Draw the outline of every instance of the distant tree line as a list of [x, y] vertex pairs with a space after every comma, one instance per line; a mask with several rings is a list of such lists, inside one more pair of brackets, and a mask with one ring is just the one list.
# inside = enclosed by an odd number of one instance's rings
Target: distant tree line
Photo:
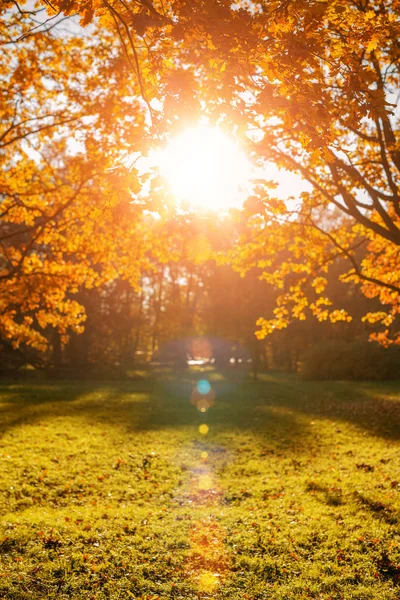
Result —
[[328, 289], [330, 297], [339, 301], [354, 318], [351, 322], [318, 322], [311, 320], [295, 321], [285, 329], [271, 333], [266, 339], [258, 340], [255, 335], [257, 318], [262, 314], [270, 314], [274, 308], [279, 290], [260, 278], [261, 270], [254, 268], [242, 275], [228, 265], [219, 265], [212, 259], [190, 262], [184, 258], [175, 262], [155, 263], [142, 273], [139, 287], [135, 288], [125, 279], [118, 277], [98, 287], [80, 290], [74, 297], [84, 308], [86, 315], [83, 332], [61, 335], [54, 327], [48, 327], [43, 331], [49, 342], [43, 352], [29, 348], [13, 348], [7, 340], [0, 339], [2, 369], [16, 368], [28, 363], [41, 367], [84, 369], [89, 366], [129, 369], [152, 360], [185, 365], [187, 357], [203, 355], [213, 359], [217, 367], [225, 367], [251, 361], [252, 370], [278, 369], [287, 371], [298, 369], [305, 351], [319, 343], [331, 340], [353, 341], [366, 339], [374, 326], [360, 320], [367, 310], [376, 310], [377, 299], [366, 299], [358, 286], [341, 283], [338, 278], [341, 263], [328, 274]]

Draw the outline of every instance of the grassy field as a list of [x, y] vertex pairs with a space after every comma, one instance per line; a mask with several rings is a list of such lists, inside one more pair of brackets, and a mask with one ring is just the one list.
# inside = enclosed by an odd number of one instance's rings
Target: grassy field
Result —
[[[153, 599], [157, 598], [283, 600], [314, 598], [328, 600], [398, 600], [400, 596], [400, 383], [305, 383], [292, 376], [263, 375], [259, 383], [226, 379], [216, 372], [192, 372], [175, 379], [171, 377], [133, 382], [89, 383], [46, 382], [33, 384], [12, 382], [0, 384], [1, 431], [0, 454], [1, 560], [0, 599]], [[196, 378], [209, 378], [216, 396], [214, 406], [204, 414], [189, 402]]]

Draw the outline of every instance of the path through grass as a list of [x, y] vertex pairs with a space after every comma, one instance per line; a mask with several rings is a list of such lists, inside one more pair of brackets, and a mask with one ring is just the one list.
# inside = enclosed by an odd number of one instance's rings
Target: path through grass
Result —
[[[293, 377], [265, 375], [260, 383], [232, 381], [217, 373], [190, 373], [179, 378], [129, 383], [85, 383], [1, 384], [0, 503], [2, 528], [0, 534], [0, 599], [153, 599], [157, 598], [283, 600], [314, 598], [322, 600], [399, 600], [400, 592], [400, 384], [304, 383]], [[202, 414], [189, 401], [195, 380], [207, 375], [217, 396], [214, 407]]]

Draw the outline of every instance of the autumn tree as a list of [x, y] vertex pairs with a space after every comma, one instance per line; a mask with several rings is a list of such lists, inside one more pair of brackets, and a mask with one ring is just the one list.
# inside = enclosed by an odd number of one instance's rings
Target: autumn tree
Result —
[[[322, 295], [326, 284], [325, 272], [338, 256], [345, 259], [351, 268], [341, 275], [342, 280], [360, 282], [367, 297], [377, 297], [388, 308], [366, 315], [369, 322], [382, 322], [385, 331], [375, 337], [386, 343], [390, 342], [390, 329], [399, 310], [399, 204], [398, 187], [400, 175], [398, 121], [395, 109], [399, 87], [398, 6], [396, 2], [375, 2], [316, 4], [293, 3], [281, 7], [280, 17], [269, 29], [268, 43], [273, 45], [276, 63], [284, 76], [266, 65], [264, 76], [258, 81], [259, 91], [254, 87], [258, 115], [275, 118], [274, 127], [264, 127], [265, 136], [257, 145], [261, 153], [285, 168], [299, 172], [312, 186], [312, 192], [302, 194], [301, 205], [273, 232], [266, 230], [269, 238], [288, 244], [292, 251], [292, 258], [278, 266], [272, 261], [274, 272], [266, 272], [265, 277], [279, 282], [284, 288], [273, 321], [260, 320], [261, 336], [272, 328], [286, 326], [292, 318], [303, 318], [309, 311], [320, 319], [330, 318], [334, 320], [351, 318], [345, 311], [330, 310], [330, 300]], [[314, 288], [315, 295], [311, 303], [309, 288]], [[393, 340], [398, 341], [398, 332], [393, 328]], [[362, 244], [365, 249], [364, 253], [357, 252]], [[264, 237], [266, 247], [271, 246]]]
[[59, 15], [46, 17], [45, 9], [10, 1], [1, 4], [1, 71], [5, 87], [1, 97], [0, 168], [0, 331], [3, 341], [27, 349], [32, 363], [41, 359], [36, 351], [45, 352], [49, 345], [54, 349], [66, 342], [70, 332], [81, 333], [85, 319], [85, 308], [77, 300], [77, 291], [105, 285], [120, 276], [136, 288], [151, 247], [156, 255], [162, 248], [151, 241], [151, 229], [142, 219], [142, 207], [132, 204], [131, 190], [138, 185], [134, 169], [121, 175], [112, 170], [125, 144], [130, 148], [136, 137], [145, 138], [145, 123], [139, 119], [132, 125], [126, 125], [139, 100], [116, 106], [114, 93], [110, 87], [111, 75], [120, 87], [121, 96], [138, 96], [137, 83], [132, 84], [128, 67], [121, 64], [116, 72], [112, 35], [106, 32], [99, 36], [87, 36], [73, 24], [67, 29], [68, 19]]
[[[395, 321], [399, 308], [399, 127], [395, 108], [399, 86], [399, 1], [393, 0], [314, 2], [295, 0], [289, 2], [171, 1], [94, 0], [84, 3], [73, 0], [40, 1], [35, 10], [11, 0], [2, 7], [4, 60], [2, 68], [8, 87], [4, 96], [3, 163], [3, 281], [7, 283], [1, 323], [4, 335], [43, 343], [40, 328], [65, 324], [80, 328], [84, 314], [68, 295], [79, 286], [109, 275], [117, 263], [127, 279], [137, 282], [143, 253], [130, 260], [138, 244], [126, 242], [141, 237], [140, 219], [127, 221], [118, 205], [135, 197], [138, 217], [141, 182], [134, 168], [107, 179], [108, 170], [131, 151], [146, 155], [152, 147], [163, 145], [168, 135], [203, 116], [236, 134], [259, 165], [267, 161], [302, 175], [312, 187], [296, 204], [277, 201], [271, 186], [260, 181], [242, 214], [243, 231], [229, 259], [239, 271], [261, 268], [264, 279], [281, 290], [273, 319], [260, 319], [259, 337], [313, 314], [318, 320], [348, 320], [352, 317], [340, 305], [334, 306], [325, 292], [327, 270], [340, 259], [347, 265], [340, 278], [360, 285], [367, 296], [378, 298], [383, 308], [365, 316], [382, 327], [376, 338], [385, 343], [399, 340]], [[159, 177], [150, 177], [148, 207], [166, 216], [172, 207]], [[31, 262], [38, 261], [48, 280], [34, 281], [35, 294], [30, 294]], [[68, 35], [58, 34], [56, 23], [68, 16], [74, 24]], [[73, 260], [65, 251], [65, 232], [75, 240]], [[79, 156], [69, 150], [72, 136], [81, 143], [85, 151]], [[39, 330], [29, 323], [32, 311], [40, 316]], [[46, 203], [46, 189], [54, 190], [55, 200]], [[93, 238], [102, 248], [98, 251], [87, 250]], [[36, 194], [21, 208], [23, 193]], [[26, 152], [26, 139], [41, 157]], [[31, 303], [13, 305], [18, 294]], [[63, 306], [72, 318], [57, 316]], [[47, 304], [53, 308], [45, 318], [41, 312]], [[113, 232], [116, 213], [123, 220]], [[64, 239], [64, 247], [59, 238], [60, 221]], [[75, 221], [77, 236], [67, 224]], [[291, 254], [281, 261], [283, 250]], [[58, 291], [48, 300], [51, 288]]]
[[[398, 311], [399, 173], [398, 118], [394, 111], [399, 87], [399, 4], [396, 0], [315, 2], [304, 1], [251, 3], [237, 2], [162, 2], [94, 1], [89, 4], [60, 0], [52, 8], [71, 14], [79, 12], [84, 23], [97, 19], [102, 25], [113, 29], [125, 51], [158, 134], [179, 127], [203, 113], [227, 126], [234, 124], [238, 133], [251, 138], [256, 159], [272, 161], [281, 167], [298, 172], [312, 185], [312, 192], [303, 195], [295, 212], [275, 201], [272, 194], [262, 187], [256, 191], [253, 205], [266, 219], [265, 236], [259, 235], [259, 243], [270, 256], [275, 256], [273, 244], [268, 245], [268, 239], [275, 238], [293, 249], [293, 258], [278, 268], [272, 259], [273, 271], [264, 275], [287, 290], [279, 299], [280, 307], [273, 322], [261, 321], [261, 336], [272, 327], [285, 327], [291, 319], [310, 312], [319, 318], [348, 319], [350, 315], [329, 309], [329, 300], [322, 297], [324, 272], [336, 257], [344, 258], [350, 266], [343, 279], [359, 282], [367, 296], [377, 296], [386, 308], [366, 317], [383, 325], [382, 341], [398, 340], [396, 331], [390, 332]], [[345, 216], [342, 224], [332, 226], [330, 216], [334, 207]], [[356, 249], [363, 242], [368, 252], [359, 264]], [[310, 303], [306, 287], [310, 284], [318, 296]], [[325, 217], [317, 223], [317, 214], [322, 211]]]

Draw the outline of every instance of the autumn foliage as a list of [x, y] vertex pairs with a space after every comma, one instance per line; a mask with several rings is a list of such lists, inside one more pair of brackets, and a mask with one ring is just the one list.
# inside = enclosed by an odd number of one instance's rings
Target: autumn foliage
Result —
[[[106, 0], [40, 0], [35, 4], [6, 0], [0, 10], [0, 69], [2, 80], [0, 146], [0, 334], [5, 344], [46, 353], [48, 348], [67, 343], [70, 335], [85, 330], [85, 296], [96, 289], [101, 297], [121, 281], [143, 305], [146, 287], [153, 284], [154, 318], [159, 324], [162, 315], [156, 306], [157, 274], [177, 271], [178, 297], [188, 293], [187, 311], [197, 317], [172, 326], [166, 337], [206, 329], [196, 303], [190, 308], [194, 288], [205, 276], [206, 264], [225, 264], [243, 274], [253, 271], [274, 290], [275, 308], [261, 305], [253, 323], [259, 339], [296, 321], [313, 316], [319, 321], [349, 322], [354, 316], [326, 291], [332, 268], [340, 281], [359, 287], [375, 306], [361, 317], [373, 326], [372, 336], [385, 345], [400, 341], [396, 320], [399, 312], [400, 182], [399, 116], [396, 108], [399, 85], [400, 49], [398, 40], [400, 4], [397, 0], [313, 2], [300, 0], [273, 2]], [[176, 214], [172, 198], [156, 171], [145, 173], [135, 167], [135, 158], [164, 145], [168, 136], [203, 117], [236, 135], [255, 163], [273, 162], [282, 169], [300, 174], [309, 184], [309, 191], [285, 203], [275, 197], [272, 182], [258, 180], [242, 211], [232, 211], [229, 223], [200, 229], [195, 216]]]

